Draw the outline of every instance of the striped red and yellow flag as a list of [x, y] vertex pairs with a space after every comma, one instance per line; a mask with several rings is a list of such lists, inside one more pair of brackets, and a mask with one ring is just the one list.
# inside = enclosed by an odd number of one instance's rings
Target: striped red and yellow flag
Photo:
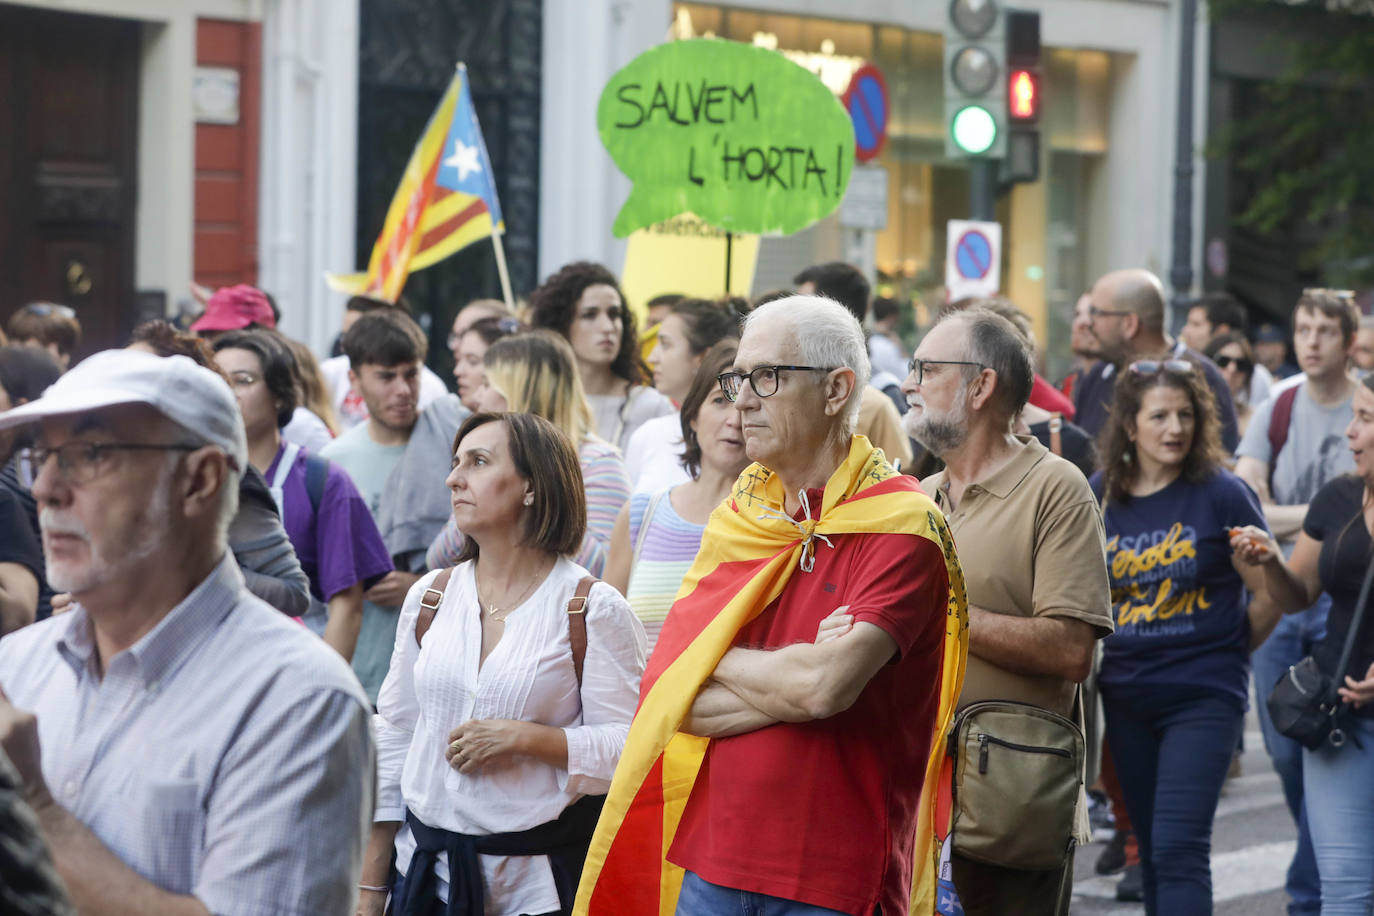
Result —
[[395, 303], [410, 273], [430, 266], [474, 242], [505, 231], [491, 166], [473, 105], [465, 67], [461, 63], [410, 157], [373, 249], [366, 274], [327, 275], [329, 286], [341, 292], [371, 296]]
[[[734, 495], [712, 513], [696, 561], [686, 577], [644, 675], [639, 708], [632, 723], [582, 873], [573, 916], [672, 916], [684, 874], [666, 858], [710, 740], [678, 732], [696, 695], [742, 627], [780, 595], [797, 565], [803, 545], [794, 523], [742, 513], [732, 503], [751, 496], [781, 506], [781, 483], [756, 464], [742, 474]], [[949, 583], [946, 632], [938, 680], [939, 704], [917, 822], [909, 914], [930, 915], [934, 910], [941, 824], [937, 823], [936, 788], [948, 730], [962, 685], [967, 653], [967, 606], [964, 583], [951, 535], [939, 508], [921, 492], [913, 478], [900, 476], [864, 436], [853, 436], [849, 457], [827, 483], [819, 516], [812, 525], [816, 534], [879, 532], [914, 534], [931, 540], [941, 548]]]

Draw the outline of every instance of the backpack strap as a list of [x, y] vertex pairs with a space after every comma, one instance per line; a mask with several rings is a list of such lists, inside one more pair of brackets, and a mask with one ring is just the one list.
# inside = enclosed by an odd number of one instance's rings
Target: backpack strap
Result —
[[317, 515], [322, 498], [330, 467], [330, 461], [326, 458], [313, 454], [306, 453], [306, 467], [305, 482], [307, 493], [312, 509], [312, 514]]
[[1272, 480], [1278, 457], [1287, 440], [1296, 397], [1299, 389], [1306, 382], [1300, 382], [1279, 393], [1276, 397], [1267, 432], [1271, 450], [1269, 466], [1270, 487], [1272, 493]]
[[579, 582], [574, 595], [569, 601], [567, 609], [570, 643], [577, 682], [580, 690], [583, 679], [583, 671], [587, 642], [587, 635], [585, 617], [586, 605], [590, 590], [600, 580], [592, 576], [585, 576]]
[[449, 567], [442, 570], [422, 596], [415, 626], [415, 638], [418, 645], [422, 644], [423, 637], [432, 624], [443, 598], [447, 586], [456, 567]]
[[1063, 455], [1062, 437], [1061, 432], [1063, 424], [1063, 414], [1059, 412], [1052, 412], [1048, 423], [1048, 427], [1050, 435], [1050, 448], [1054, 455], [1062, 457]]

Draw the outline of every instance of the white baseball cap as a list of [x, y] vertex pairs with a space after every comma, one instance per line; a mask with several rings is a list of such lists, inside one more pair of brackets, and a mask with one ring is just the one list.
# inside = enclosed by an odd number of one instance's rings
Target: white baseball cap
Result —
[[124, 404], [146, 404], [210, 444], [223, 449], [241, 472], [247, 465], [247, 450], [245, 430], [236, 397], [223, 377], [182, 355], [163, 357], [136, 350], [118, 349], [99, 352], [82, 361], [47, 388], [41, 397], [0, 414], [0, 430], [31, 423], [50, 417], [83, 413]]

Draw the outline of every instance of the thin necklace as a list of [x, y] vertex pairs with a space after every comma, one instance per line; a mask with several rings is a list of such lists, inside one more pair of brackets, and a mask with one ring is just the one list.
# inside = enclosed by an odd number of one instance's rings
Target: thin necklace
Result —
[[[482, 597], [480, 584], [476, 583], [476, 576], [474, 572], [474, 578], [479, 606], [491, 618], [499, 622], [503, 622], [513, 610], [517, 609], [544, 577], [532, 577], [531, 582], [515, 601], [504, 609], [484, 600]], [[504, 610], [505, 614], [497, 616]]]

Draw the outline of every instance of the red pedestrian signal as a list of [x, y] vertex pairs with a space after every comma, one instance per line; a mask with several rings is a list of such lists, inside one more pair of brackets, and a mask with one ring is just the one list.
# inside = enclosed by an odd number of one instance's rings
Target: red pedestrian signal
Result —
[[1038, 119], [1040, 103], [1039, 83], [1035, 74], [1029, 70], [1020, 69], [1011, 71], [1008, 86], [1008, 114], [1013, 121], [1030, 122]]

